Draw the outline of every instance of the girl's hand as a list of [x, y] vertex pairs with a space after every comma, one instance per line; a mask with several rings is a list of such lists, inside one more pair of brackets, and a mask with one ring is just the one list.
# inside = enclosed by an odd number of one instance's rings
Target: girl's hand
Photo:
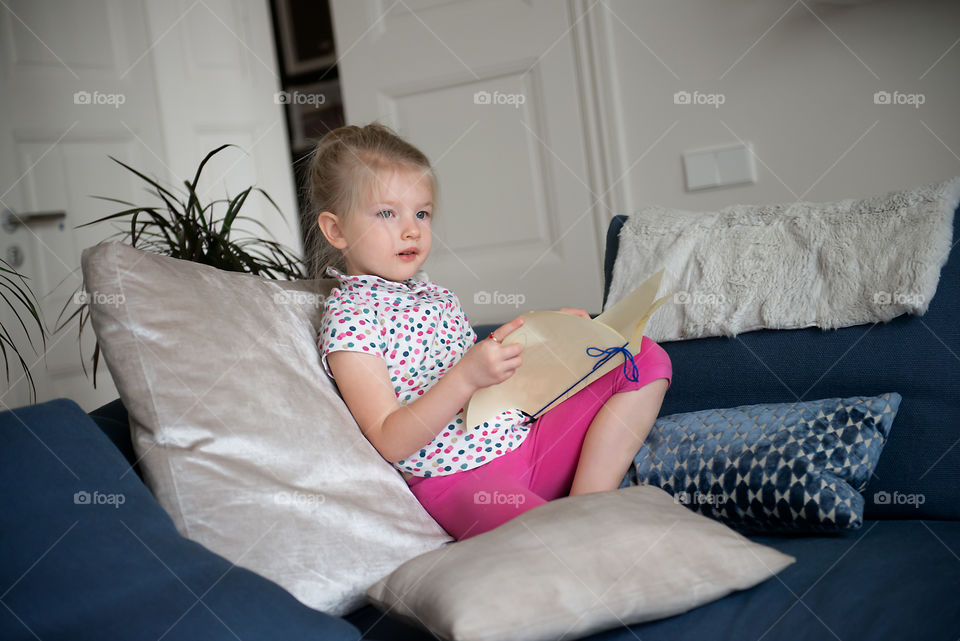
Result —
[[558, 310], [559, 312], [566, 313], [583, 317], [589, 319], [591, 318], [586, 310], [577, 308], [567, 308], [565, 307]]
[[518, 317], [491, 332], [500, 343], [493, 341], [489, 337], [477, 341], [454, 366], [460, 369], [470, 385], [477, 389], [486, 387], [500, 383], [510, 378], [522, 362], [519, 355], [524, 347], [518, 343], [507, 345], [500, 344], [506, 337], [525, 322], [522, 317]]

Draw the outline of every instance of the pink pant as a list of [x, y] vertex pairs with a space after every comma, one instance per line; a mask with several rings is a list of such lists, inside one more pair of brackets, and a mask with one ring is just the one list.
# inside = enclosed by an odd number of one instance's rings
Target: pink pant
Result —
[[632, 391], [660, 378], [672, 379], [672, 367], [668, 354], [656, 343], [644, 335], [639, 355], [634, 358], [640, 375], [635, 383], [623, 376], [622, 356], [616, 355], [620, 362], [618, 366], [569, 398], [540, 415], [530, 426], [530, 431], [519, 447], [476, 468], [441, 476], [409, 478], [408, 484], [412, 492], [432, 517], [455, 539], [460, 540], [491, 530], [524, 512], [554, 499], [569, 495], [586, 433], [598, 411], [613, 394]]

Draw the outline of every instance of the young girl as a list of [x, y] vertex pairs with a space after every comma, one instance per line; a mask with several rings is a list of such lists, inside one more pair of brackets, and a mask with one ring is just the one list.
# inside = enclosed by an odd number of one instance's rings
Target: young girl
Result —
[[[346, 126], [329, 132], [317, 145], [309, 171], [309, 194], [317, 222], [307, 239], [314, 277], [331, 276], [339, 281], [327, 299], [317, 342], [323, 364], [368, 441], [401, 472], [422, 506], [457, 541], [487, 531], [526, 511], [558, 497], [616, 489], [654, 422], [673, 374], [670, 359], [660, 346], [644, 336], [636, 362], [640, 378], [631, 382], [620, 365], [534, 420], [519, 409], [504, 411], [490, 423], [465, 425], [463, 407], [476, 390], [507, 380], [522, 363], [520, 344], [501, 344], [524, 320], [516, 317], [479, 342], [455, 295], [431, 281], [420, 270], [430, 253], [437, 181], [426, 156], [383, 125], [373, 124], [364, 127]], [[585, 310], [564, 308], [559, 311], [589, 317]]]

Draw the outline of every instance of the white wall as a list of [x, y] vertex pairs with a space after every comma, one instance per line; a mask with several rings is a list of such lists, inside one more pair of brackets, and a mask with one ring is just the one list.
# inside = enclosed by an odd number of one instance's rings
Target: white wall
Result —
[[[960, 173], [960, 2], [882, 0], [846, 5], [786, 0], [605, 0], [587, 13], [601, 82], [610, 86], [606, 109], [606, 141], [613, 158], [607, 171], [609, 183], [624, 176], [611, 193], [612, 213], [627, 213], [649, 203], [695, 210], [714, 209], [731, 204], [833, 200], [870, 195], [946, 179]], [[692, 192], [685, 192], [682, 151], [738, 141], [752, 141], [757, 162], [758, 183]], [[926, 101], [920, 107], [874, 104], [874, 93], [881, 90], [921, 94]], [[723, 94], [723, 106], [673, 104], [675, 91]]]

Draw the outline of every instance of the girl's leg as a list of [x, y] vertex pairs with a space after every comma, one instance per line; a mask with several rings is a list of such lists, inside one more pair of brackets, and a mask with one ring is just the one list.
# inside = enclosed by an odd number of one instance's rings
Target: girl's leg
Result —
[[659, 413], [662, 399], [672, 377], [672, 368], [668, 354], [650, 338], [643, 337], [639, 356], [634, 357], [640, 375], [636, 382], [624, 378], [622, 364], [539, 417], [534, 432], [528, 438], [535, 438], [530, 461], [530, 489], [549, 500], [563, 496], [617, 488]]
[[[641, 345], [641, 355], [635, 358], [639, 372], [638, 382], [631, 382], [624, 377], [622, 364], [598, 379], [576, 394], [540, 416], [519, 448], [480, 467], [446, 476], [411, 479], [410, 489], [429, 514], [454, 538], [461, 540], [492, 529], [528, 510], [570, 493], [577, 476], [579, 494], [592, 481], [596, 467], [604, 465], [608, 455], [625, 461], [618, 475], [607, 470], [610, 478], [617, 476], [611, 487], [601, 489], [616, 489], [659, 412], [661, 393], [656, 401], [633, 402], [601, 415], [602, 408], [618, 397], [628, 397], [636, 392], [662, 385], [665, 391], [671, 378], [672, 370], [669, 357], [663, 349], [645, 336]], [[583, 473], [580, 472], [582, 453], [588, 438], [590, 442]], [[591, 438], [587, 432], [599, 434], [602, 438]], [[620, 434], [620, 438], [608, 438], [611, 432]], [[623, 435], [636, 433], [632, 438]]]
[[520, 480], [528, 460], [525, 448], [533, 435], [529, 434], [520, 447], [477, 468], [445, 476], [422, 479], [409, 487], [429, 514], [455, 539], [462, 540], [490, 530], [537, 506], [544, 504], [547, 500], [530, 490], [524, 481]]
[[613, 395], [604, 405], [593, 419], [584, 441], [570, 495], [617, 489], [657, 418], [665, 394], [669, 386], [668, 378], [658, 378], [639, 389]]

